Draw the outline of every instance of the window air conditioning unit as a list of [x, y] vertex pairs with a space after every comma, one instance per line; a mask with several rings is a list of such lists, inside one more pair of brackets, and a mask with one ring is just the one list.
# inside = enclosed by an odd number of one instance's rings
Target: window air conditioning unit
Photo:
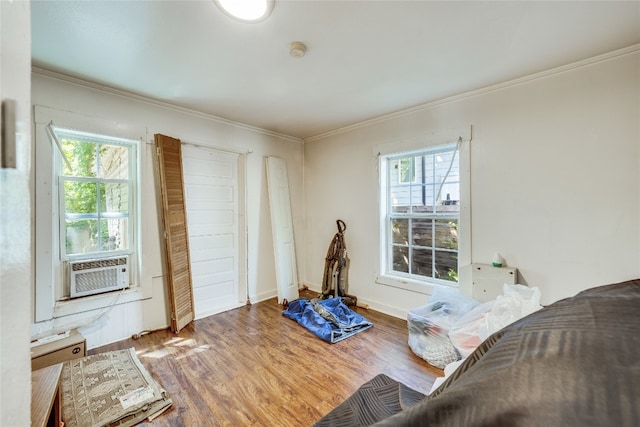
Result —
[[128, 256], [103, 259], [76, 261], [69, 262], [70, 288], [70, 294], [71, 298], [86, 296], [122, 289], [128, 287], [129, 283], [129, 273]]

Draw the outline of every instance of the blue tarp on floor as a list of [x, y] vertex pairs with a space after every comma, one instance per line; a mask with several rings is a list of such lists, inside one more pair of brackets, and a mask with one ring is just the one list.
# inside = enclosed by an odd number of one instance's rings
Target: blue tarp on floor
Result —
[[283, 315], [296, 321], [302, 326], [320, 338], [331, 343], [335, 343], [367, 329], [373, 326], [368, 320], [359, 314], [351, 310], [343, 303], [341, 297], [322, 300], [297, 299], [289, 303], [287, 310], [283, 311]]

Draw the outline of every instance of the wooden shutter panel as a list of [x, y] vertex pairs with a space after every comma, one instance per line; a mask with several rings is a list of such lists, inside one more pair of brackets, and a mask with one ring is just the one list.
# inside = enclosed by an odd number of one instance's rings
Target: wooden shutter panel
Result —
[[171, 305], [171, 328], [173, 332], [177, 333], [194, 319], [194, 313], [193, 292], [190, 265], [188, 234], [182, 167], [181, 145], [180, 140], [155, 133], [154, 137], [156, 148], [159, 181], [162, 206], [162, 219], [164, 234], [166, 275]]

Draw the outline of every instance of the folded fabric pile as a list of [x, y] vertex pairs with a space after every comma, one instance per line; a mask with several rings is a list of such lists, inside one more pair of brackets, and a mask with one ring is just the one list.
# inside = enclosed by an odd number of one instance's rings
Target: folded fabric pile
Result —
[[283, 315], [296, 321], [302, 326], [323, 340], [331, 343], [335, 343], [365, 330], [373, 326], [366, 318], [348, 308], [342, 301], [340, 297], [323, 300], [315, 299], [298, 299], [289, 303], [287, 310], [283, 311]]
[[62, 407], [62, 416], [65, 426], [74, 427], [96, 427], [100, 426], [121, 427], [132, 426], [146, 420], [150, 421], [172, 406], [172, 401], [147, 371], [137, 357], [134, 348], [129, 349], [102, 353], [68, 361], [63, 364], [61, 385]]

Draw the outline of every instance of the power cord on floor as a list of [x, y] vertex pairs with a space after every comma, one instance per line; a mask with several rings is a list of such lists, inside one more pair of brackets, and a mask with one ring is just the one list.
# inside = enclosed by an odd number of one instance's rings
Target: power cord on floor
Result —
[[136, 340], [140, 338], [144, 335], [150, 334], [151, 333], [168, 329], [168, 327], [163, 327], [165, 328], [161, 328], [150, 330], [144, 330], [131, 336], [132, 339]]

